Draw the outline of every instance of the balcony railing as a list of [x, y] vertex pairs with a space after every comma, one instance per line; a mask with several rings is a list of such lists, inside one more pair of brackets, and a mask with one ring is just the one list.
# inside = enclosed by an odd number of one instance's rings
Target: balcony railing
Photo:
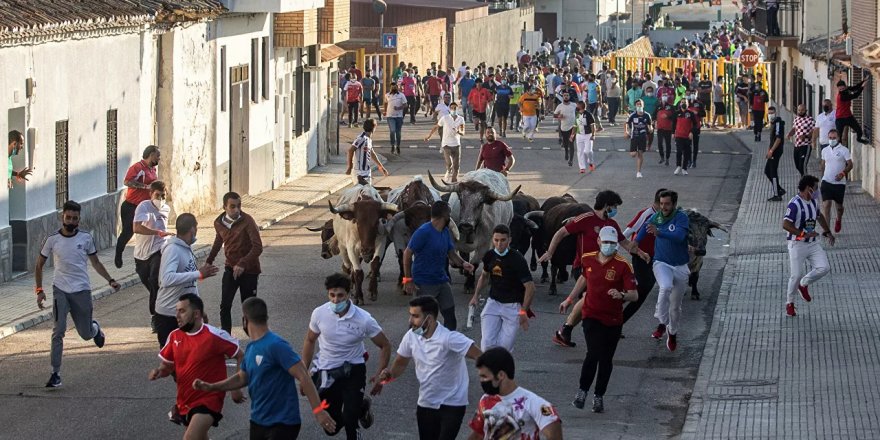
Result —
[[766, 40], [777, 39], [788, 39], [792, 38], [799, 39], [801, 34], [801, 28], [800, 5], [799, 1], [780, 1], [778, 9], [774, 12], [764, 4], [757, 7], [754, 20], [747, 16], [743, 18], [743, 28]]

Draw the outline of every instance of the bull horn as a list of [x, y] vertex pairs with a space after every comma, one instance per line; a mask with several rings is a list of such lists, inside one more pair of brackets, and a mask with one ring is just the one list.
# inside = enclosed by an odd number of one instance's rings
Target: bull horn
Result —
[[528, 220], [532, 220], [534, 218], [538, 218], [543, 219], [544, 213], [544, 211], [538, 210], [534, 211], [531, 211], [525, 214], [523, 217]]
[[335, 214], [339, 214], [343, 212], [350, 211], [351, 211], [351, 208], [349, 204], [345, 204], [334, 207], [332, 203], [328, 200], [329, 209], [331, 213]]
[[439, 185], [429, 170], [428, 172], [429, 180], [433, 187], [437, 190], [443, 192], [455, 192], [457, 189], [457, 185]]
[[524, 220], [528, 228], [535, 230], [539, 229], [539, 228], [538, 224], [531, 220], [527, 218], [524, 218]]
[[390, 211], [396, 213], [398, 212], [398, 208], [396, 204], [387, 202], [382, 202], [381, 205], [380, 209], [386, 211]]
[[325, 228], [321, 227], [316, 228], [306, 227], [307, 230], [313, 232], [319, 232], [323, 231], [323, 229]]
[[710, 220], [709, 226], [712, 228], [718, 229], [725, 232], [725, 233], [729, 233], [728, 229], [719, 223]]
[[454, 242], [458, 242], [460, 239], [460, 233], [458, 228], [455, 222], [450, 218], [448, 226], [451, 235], [454, 241]]
[[493, 199], [499, 201], [510, 201], [519, 191], [522, 185], [518, 186], [511, 192], [507, 196], [503, 196], [495, 191], [490, 190], [489, 196]]

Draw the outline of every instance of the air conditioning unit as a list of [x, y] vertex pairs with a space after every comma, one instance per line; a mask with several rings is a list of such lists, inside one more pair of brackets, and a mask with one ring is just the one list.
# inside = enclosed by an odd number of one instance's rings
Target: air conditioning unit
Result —
[[848, 36], [845, 40], [845, 54], [851, 56], [853, 53], [853, 49], [852, 38]]

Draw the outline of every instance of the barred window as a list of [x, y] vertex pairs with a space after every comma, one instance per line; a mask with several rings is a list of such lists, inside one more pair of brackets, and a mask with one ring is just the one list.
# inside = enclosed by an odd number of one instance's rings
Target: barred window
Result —
[[117, 109], [112, 109], [107, 111], [107, 138], [106, 142], [107, 148], [106, 166], [107, 172], [107, 192], [112, 193], [118, 190], [118, 145], [117, 122]]
[[56, 208], [61, 209], [64, 203], [69, 199], [68, 175], [68, 150], [69, 146], [68, 139], [68, 120], [56, 121], [55, 129], [56, 189]]

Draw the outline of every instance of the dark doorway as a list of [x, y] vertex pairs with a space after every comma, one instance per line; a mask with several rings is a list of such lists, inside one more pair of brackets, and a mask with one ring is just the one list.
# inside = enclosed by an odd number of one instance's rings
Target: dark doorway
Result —
[[230, 83], [230, 154], [229, 158], [230, 176], [230, 190], [242, 195], [248, 194], [249, 188], [249, 123], [250, 89], [248, 66], [244, 65], [231, 68]]
[[557, 13], [535, 13], [534, 24], [535, 30], [541, 30], [543, 33], [543, 40], [552, 42], [557, 39]]

